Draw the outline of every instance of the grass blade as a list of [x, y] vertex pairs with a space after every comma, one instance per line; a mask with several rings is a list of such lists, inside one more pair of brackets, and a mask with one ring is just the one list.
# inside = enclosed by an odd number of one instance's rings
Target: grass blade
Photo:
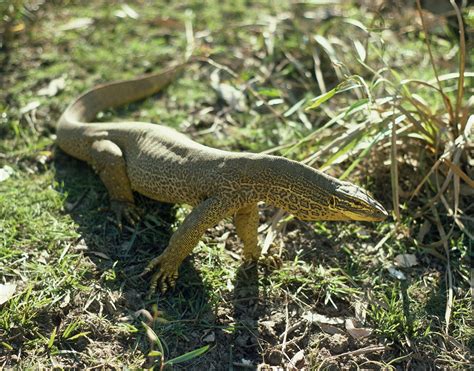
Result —
[[310, 110], [314, 109], [318, 107], [323, 103], [332, 98], [337, 92], [337, 87], [313, 99], [313, 103], [304, 110]]
[[392, 199], [396, 222], [398, 223], [400, 220], [399, 196], [398, 179], [397, 153], [397, 130], [396, 132], [397, 127], [395, 117], [395, 111], [393, 114], [392, 130], [391, 137], [391, 175], [392, 195]]
[[[437, 82], [440, 90], [443, 92], [443, 96], [445, 95], [441, 84], [434, 59], [431, 48], [431, 45], [429, 40], [428, 33], [424, 18], [422, 12], [422, 8], [420, 2], [420, 0], [416, 0], [417, 9], [420, 16], [421, 21], [423, 29], [425, 36], [425, 42], [427, 47], [431, 65]], [[450, 115], [450, 120], [451, 124], [454, 120], [452, 113], [452, 107], [443, 99], [447, 111]]]
[[[460, 115], [464, 91], [464, 83], [465, 61], [466, 48], [465, 37], [464, 26], [462, 17], [458, 6], [454, 0], [450, 0], [451, 4], [455, 10], [458, 24], [459, 28], [460, 38], [459, 67], [459, 71], [458, 86], [456, 103], [455, 110], [456, 126], [460, 120]], [[462, 132], [464, 128], [461, 126], [460, 130]]]
[[48, 349], [51, 349], [54, 343], [54, 341], [56, 337], [57, 328], [55, 327], [54, 327], [50, 337], [47, 345]]
[[[312, 100], [313, 103], [309, 106], [305, 108], [306, 111], [314, 109], [318, 107], [323, 103], [330, 99], [335, 95], [339, 93], [354, 89], [362, 86], [361, 79], [357, 76], [351, 76], [326, 93], [323, 94], [317, 97]], [[353, 80], [357, 80], [360, 84], [351, 84]]]
[[447, 261], [446, 264], [446, 275], [447, 297], [445, 313], [445, 332], [448, 336], [449, 332], [449, 327], [450, 323], [453, 304], [453, 280], [450, 261], [449, 244], [448, 246], [449, 237], [453, 229], [451, 228], [450, 232], [447, 234], [442, 224], [437, 211], [433, 205], [431, 208], [432, 212], [435, 217], [435, 223], [437, 227], [439, 234], [442, 239]]
[[210, 345], [206, 345], [204, 346], [199, 348], [172, 359], [165, 362], [165, 365], [173, 365], [191, 360], [205, 353], [209, 350]]

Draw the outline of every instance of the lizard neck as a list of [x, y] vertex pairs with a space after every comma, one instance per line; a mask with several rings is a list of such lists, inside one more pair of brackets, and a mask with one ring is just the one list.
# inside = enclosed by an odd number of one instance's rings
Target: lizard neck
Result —
[[253, 167], [255, 170], [253, 175], [260, 186], [259, 188], [264, 190], [265, 201], [270, 204], [283, 209], [288, 212], [303, 220], [315, 220], [324, 219], [322, 213], [327, 207], [336, 191], [336, 186], [340, 181], [301, 163], [277, 156], [272, 156], [264, 155], [259, 158], [258, 165]]

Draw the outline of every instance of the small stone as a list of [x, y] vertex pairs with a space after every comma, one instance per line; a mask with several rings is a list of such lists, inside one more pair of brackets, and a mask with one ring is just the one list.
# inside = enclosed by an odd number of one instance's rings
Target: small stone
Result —
[[202, 341], [206, 343], [211, 343], [215, 342], [215, 334], [216, 333], [212, 332], [210, 333], [203, 338]]

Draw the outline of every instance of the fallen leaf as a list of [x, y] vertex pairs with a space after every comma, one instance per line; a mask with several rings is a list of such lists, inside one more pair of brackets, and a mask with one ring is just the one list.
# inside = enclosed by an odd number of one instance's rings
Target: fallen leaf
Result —
[[367, 328], [359, 328], [355, 327], [354, 320], [350, 319], [346, 319], [345, 322], [345, 327], [348, 332], [352, 337], [356, 339], [360, 339], [371, 335], [373, 331], [373, 329]]
[[6, 165], [4, 167], [0, 169], [0, 182], [1, 182], [9, 178], [14, 172], [14, 171], [10, 166]]
[[53, 159], [53, 152], [49, 151], [42, 151], [38, 153], [38, 156], [36, 156], [36, 161], [37, 161], [43, 165], [44, 165], [49, 162]]
[[16, 284], [11, 283], [7, 283], [5, 284], [0, 284], [0, 305], [1, 305], [8, 301], [14, 294], [16, 290]]
[[360, 323], [364, 324], [366, 319], [366, 313], [368, 304], [365, 302], [357, 301], [354, 306], [355, 312], [355, 317]]
[[390, 275], [397, 279], [401, 280], [405, 280], [406, 278], [405, 274], [402, 272], [396, 269], [392, 266], [390, 266], [389, 268], [388, 266], [388, 270], [390, 274]]
[[47, 86], [39, 90], [37, 94], [40, 96], [47, 96], [51, 97], [56, 95], [57, 93], [65, 88], [65, 78], [66, 77], [62, 76], [61, 77], [51, 80]]
[[312, 323], [321, 324], [335, 325], [344, 323], [344, 321], [342, 318], [334, 317], [329, 317], [315, 313], [309, 312], [307, 312], [303, 314], [302, 318]]
[[242, 365], [248, 366], [252, 366], [252, 362], [249, 360], [242, 358], [241, 361]]
[[64, 297], [60, 305], [60, 308], [64, 308], [68, 306], [70, 302], [71, 298], [69, 290], [66, 295]]
[[216, 333], [212, 332], [210, 333], [201, 340], [206, 343], [211, 343], [215, 342], [215, 334]]
[[431, 224], [429, 220], [427, 219], [425, 219], [425, 220], [421, 226], [416, 237], [417, 242], [422, 243], [423, 243], [424, 238], [429, 232], [431, 228]]
[[104, 253], [97, 251], [88, 251], [89, 253], [104, 259], [111, 260], [111, 258], [107, 255]]
[[147, 21], [147, 23], [153, 26], [161, 28], [176, 29], [180, 29], [183, 27], [181, 22], [180, 22], [176, 19], [167, 17], [163, 17], [159, 16], [151, 20]]
[[276, 322], [272, 320], [268, 320], [264, 321], [261, 321], [260, 324], [262, 327], [261, 333], [262, 332], [267, 335], [269, 335], [275, 337], [276, 335], [275, 326], [276, 328]]
[[224, 233], [223, 232], [222, 236], [218, 237], [217, 240], [217, 241], [222, 242], [228, 241], [227, 240], [230, 234], [230, 232], [228, 231]]
[[417, 257], [413, 254], [399, 254], [394, 258], [396, 266], [404, 268], [408, 268], [418, 264]]
[[67, 31], [74, 30], [82, 28], [86, 28], [89, 26], [94, 22], [92, 18], [84, 17], [83, 18], [79, 18], [73, 19], [64, 25], [60, 27], [59, 28], [60, 31]]
[[329, 334], [333, 335], [338, 334], [344, 334], [344, 331], [337, 327], [332, 325], [321, 323], [317, 323], [317, 324], [322, 331]]
[[234, 284], [233, 284], [231, 279], [227, 279], [226, 286], [227, 291], [231, 292], [233, 291], [235, 287], [234, 288]]
[[236, 110], [240, 112], [244, 111], [246, 107], [245, 98], [244, 94], [239, 90], [229, 84], [223, 83], [219, 83], [215, 88], [216, 91], [221, 99], [225, 101], [229, 106]]
[[22, 22], [13, 26], [9, 29], [11, 33], [23, 32], [21, 31], [25, 30], [25, 24]]

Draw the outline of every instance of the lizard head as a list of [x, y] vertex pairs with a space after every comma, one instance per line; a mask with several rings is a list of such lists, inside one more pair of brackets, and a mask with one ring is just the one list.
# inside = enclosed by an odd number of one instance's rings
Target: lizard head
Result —
[[346, 221], [350, 220], [361, 221], [382, 221], [389, 215], [382, 205], [369, 195], [367, 191], [355, 185], [348, 182], [341, 182], [336, 179], [328, 188], [316, 188], [304, 194], [294, 197], [295, 203], [283, 205], [283, 208], [302, 220], [309, 221], [318, 221], [322, 220], [333, 221]]
[[371, 196], [369, 195], [367, 191], [355, 185], [348, 182], [340, 182], [335, 188], [335, 190], [331, 206], [341, 214], [348, 220], [369, 221], [383, 221], [388, 215], [388, 214], [384, 207]]
[[267, 183], [267, 201], [272, 204], [283, 209], [302, 220], [309, 221], [327, 220], [334, 221], [354, 220], [359, 221], [382, 221], [389, 215], [382, 205], [369, 195], [367, 191], [351, 183], [339, 180], [308, 166], [289, 160], [272, 158], [267, 168], [274, 168], [267, 174], [262, 170]]

